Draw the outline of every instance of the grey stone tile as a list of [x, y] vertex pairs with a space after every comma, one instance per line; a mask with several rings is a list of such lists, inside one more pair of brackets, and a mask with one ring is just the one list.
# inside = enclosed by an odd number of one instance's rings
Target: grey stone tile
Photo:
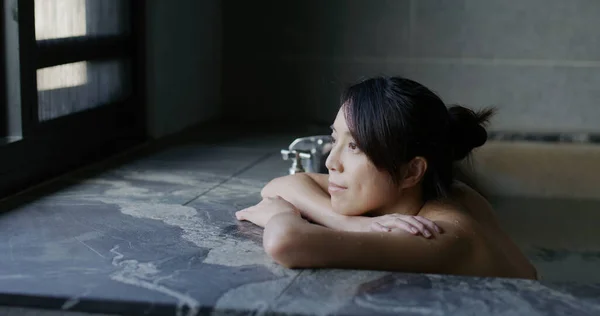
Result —
[[340, 270], [304, 270], [277, 300], [269, 312], [279, 313], [313, 315], [338, 315], [342, 308], [352, 301], [357, 291], [360, 284], [379, 279], [383, 276], [389, 274], [384, 272]]
[[232, 178], [218, 187], [204, 195], [202, 200], [234, 207], [243, 206], [261, 199], [260, 192], [262, 188], [261, 182], [246, 179]]
[[[243, 288], [261, 287], [271, 294], [262, 296], [262, 302], [267, 305], [292, 280], [296, 273], [282, 268], [271, 261], [261, 248], [261, 229], [249, 223], [237, 223], [234, 218], [219, 216], [220, 205], [205, 203], [195, 207], [122, 198], [109, 200], [85, 199], [80, 200], [42, 199], [0, 216], [0, 238], [8, 242], [0, 243], [0, 251], [8, 255], [0, 257], [0, 264], [3, 268], [0, 274], [0, 292], [41, 297], [52, 296], [56, 301], [51, 304], [85, 311], [94, 301], [111, 301], [122, 309], [151, 309], [156, 305], [154, 312], [179, 309], [197, 311], [203, 308], [209, 310], [218, 302], [227, 309], [242, 305], [249, 309], [255, 302], [244, 301]], [[92, 311], [103, 312], [109, 311], [95, 305]]]
[[592, 315], [598, 312], [600, 307], [597, 302], [584, 301], [534, 281], [510, 279], [454, 277], [456, 276], [392, 274], [371, 282], [362, 284], [357, 292], [351, 304], [342, 309], [342, 313], [351, 313], [357, 315], [367, 312], [374, 314], [407, 314], [422, 313], [464, 315], [512, 315], [517, 314], [540, 315], [563, 315], [567, 313], [574, 313], [580, 315]]
[[270, 259], [264, 252], [262, 245], [262, 235], [263, 229], [249, 222], [240, 222], [235, 217], [235, 212], [261, 202], [260, 191], [261, 187], [250, 181], [236, 178], [230, 180], [192, 202], [188, 205], [197, 210], [199, 221], [210, 222], [210, 227], [206, 226], [202, 227], [203, 233], [212, 236], [208, 239], [218, 236], [228, 236], [227, 240], [218, 239], [215, 243], [220, 247], [212, 250], [205, 262], [224, 265], [233, 265], [238, 266], [255, 264], [269, 267], [274, 271], [285, 271], [294, 275], [295, 272], [281, 268]]
[[214, 310], [213, 315], [230, 315], [234, 314], [247, 315], [251, 313], [260, 315], [265, 313], [276, 301], [279, 296], [293, 281], [294, 277], [287, 277], [261, 282], [247, 283], [231, 290], [221, 296], [214, 306]]
[[488, 140], [497, 140], [507, 142], [511, 141], [516, 142], [524, 141], [531, 142], [558, 143], [573, 143], [578, 144], [593, 143], [597, 143], [598, 136], [593, 133], [580, 132], [566, 133], [549, 132], [537, 133], [533, 133], [509, 131], [510, 132], [502, 131], [490, 131], [488, 134]]
[[293, 165], [291, 160], [284, 161], [279, 153], [274, 153], [266, 159], [237, 175], [235, 178], [241, 181], [245, 180], [248, 185], [261, 188], [274, 178], [289, 175], [289, 168]]
[[[368, 314], [479, 314], [510, 315], [514, 314], [555, 315], [574, 313], [591, 316], [600, 313], [599, 287], [590, 285], [546, 285], [530, 281], [410, 274], [392, 274], [385, 272], [338, 270], [288, 270], [276, 264], [265, 253], [262, 246], [262, 229], [248, 222], [238, 222], [234, 216], [235, 211], [259, 203], [261, 187], [270, 179], [287, 173], [288, 163], [281, 160], [278, 154], [266, 156], [263, 149], [233, 148], [212, 149], [215, 157], [205, 157], [204, 149], [192, 146], [162, 153], [148, 160], [127, 165], [97, 176], [91, 183], [83, 183], [80, 191], [74, 190], [71, 195], [59, 193], [32, 201], [0, 215], [0, 255], [0, 304], [12, 295], [28, 295], [34, 298], [22, 304], [28, 306], [100, 313], [166, 314], [199, 312], [217, 314], [235, 313]], [[517, 204], [504, 201], [494, 204], [500, 211], [512, 209], [503, 220], [511, 220], [512, 231], [518, 235], [524, 224], [538, 223], [543, 214], [530, 213], [533, 220], [527, 222], [528, 212], [510, 219], [519, 210], [531, 208], [552, 213], [547, 203]], [[535, 255], [544, 263], [571, 257], [575, 251], [564, 254], [555, 247]], [[190, 189], [205, 193], [186, 205], [181, 205], [184, 196], [173, 193]], [[598, 251], [579, 252], [580, 259], [597, 264]], [[595, 205], [580, 204], [571, 205], [596, 210]], [[565, 204], [555, 203], [555, 210], [570, 208]], [[239, 161], [247, 168], [232, 172]], [[222, 170], [215, 174], [206, 165]], [[110, 190], [122, 190], [121, 194], [111, 194]], [[206, 190], [205, 183], [216, 184]]]
[[137, 170], [141, 169], [146, 170], [149, 168], [165, 170], [182, 170], [186, 171], [203, 172], [219, 177], [229, 177], [242, 170], [269, 153], [269, 150], [262, 148], [254, 148], [232, 147], [209, 146], [194, 144], [180, 146], [172, 148], [153, 154], [122, 167], [129, 170]]
[[130, 199], [159, 202], [183, 204], [225, 181], [232, 176], [264, 158], [269, 151], [277, 153], [279, 149], [252, 148], [251, 138], [246, 141], [239, 141], [235, 147], [208, 147], [201, 145], [192, 145], [170, 149], [139, 160], [134, 161], [94, 176], [90, 178], [77, 178], [65, 179], [61, 182], [63, 186], [60, 190], [53, 194], [51, 198], [58, 199], [70, 198], [75, 199], [91, 198], [112, 199]]
[[597, 60], [600, 53], [600, 41], [595, 30], [600, 26], [597, 18], [600, 13], [600, 7], [596, 1], [584, 0], [565, 1], [557, 0], [538, 0], [516, 1], [491, 0], [487, 1], [469, 0], [413, 0], [415, 7], [413, 35], [413, 57], [458, 57], [489, 58]]
[[[251, 253], [264, 263], [270, 261], [265, 255], [262, 249], [262, 228], [248, 222], [239, 222], [235, 217], [235, 212], [261, 202], [260, 190], [262, 188], [252, 181], [233, 178], [191, 202], [188, 206], [195, 208], [198, 213], [198, 217], [203, 220], [211, 223], [211, 226], [220, 229], [213, 234], [222, 235], [227, 235], [238, 238], [244, 242], [239, 244], [242, 247], [244, 243], [251, 249], [239, 250], [246, 253]], [[239, 260], [232, 255], [228, 260]]]
[[[360, 273], [352, 272], [315, 271], [311, 273], [301, 274], [277, 301], [272, 311], [283, 313], [296, 313], [322, 315], [340, 314], [345, 315], [479, 315], [512, 315], [516, 314], [539, 315], [562, 315], [570, 313], [581, 315], [593, 315], [600, 310], [600, 303], [597, 298], [593, 300], [577, 298], [566, 291], [544, 285], [535, 281], [511, 279], [475, 278], [452, 276], [394, 273], [364, 272]], [[596, 288], [586, 288], [584, 292], [597, 291]]]
[[[121, 273], [131, 273], [130, 277], [159, 274], [154, 262], [177, 256], [201, 256], [206, 254], [206, 250], [194, 248], [185, 243], [180, 243], [181, 234], [178, 229], [166, 226], [158, 222], [124, 215], [113, 205], [97, 202], [58, 202], [50, 201], [33, 203], [3, 215], [0, 219], [1, 235], [8, 242], [0, 244], [1, 251], [10, 255], [0, 257], [2, 269], [0, 292], [82, 299], [86, 297], [100, 296], [106, 299], [127, 299], [136, 300], [142, 295], [153, 301], [167, 303], [177, 302], [174, 298], [149, 288], [128, 283], [129, 278]], [[137, 287], [138, 292], [130, 291]]]
[[146, 167], [127, 170], [128, 166], [121, 169], [109, 171], [91, 178], [78, 178], [64, 179], [58, 182], [61, 186], [59, 190], [45, 199], [70, 199], [77, 200], [94, 198], [103, 200], [122, 199], [138, 200], [182, 204], [209, 190], [228, 178], [222, 176], [218, 176], [209, 172], [197, 171], [191, 169], [187, 171], [181, 170], [171, 170], [167, 167], [161, 168]]
[[59, 311], [51, 310], [33, 309], [13, 307], [0, 307], [0, 315], [9, 316], [115, 316], [118, 314], [92, 314], [79, 312]]
[[271, 152], [276, 153], [283, 148], [287, 148], [292, 141], [296, 138], [307, 135], [313, 129], [309, 129], [304, 132], [290, 132], [273, 134], [267, 133], [247, 136], [245, 135], [237, 135], [236, 137], [232, 137], [226, 140], [219, 141], [215, 143], [218, 147], [227, 148], [258, 150], [265, 153], [269, 153]]

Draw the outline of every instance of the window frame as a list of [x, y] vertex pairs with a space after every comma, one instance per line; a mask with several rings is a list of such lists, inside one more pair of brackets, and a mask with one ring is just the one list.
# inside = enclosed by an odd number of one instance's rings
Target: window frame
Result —
[[[19, 40], [20, 60], [22, 140], [0, 146], [0, 197], [4, 197], [83, 165], [99, 160], [143, 142], [147, 139], [146, 127], [145, 72], [145, 1], [130, 0], [130, 16], [131, 30], [128, 36], [108, 36], [89, 38], [76, 37], [67, 39], [37, 41], [35, 35], [35, 23], [34, 0], [18, 0]], [[38, 113], [37, 69], [82, 61], [114, 60], [119, 58], [128, 59], [130, 63], [132, 91], [130, 96], [125, 100], [78, 112], [47, 121], [39, 121]]]
[[5, 9], [4, 0], [0, 0], [0, 131], [0, 139], [3, 139], [8, 136], [9, 131], [8, 130], [8, 102], [6, 88], [7, 90], [6, 69], [6, 63], [5, 44], [6, 46], [5, 37]]

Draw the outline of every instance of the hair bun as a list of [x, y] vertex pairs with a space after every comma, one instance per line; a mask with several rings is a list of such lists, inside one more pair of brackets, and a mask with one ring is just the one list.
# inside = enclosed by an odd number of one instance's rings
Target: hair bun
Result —
[[454, 105], [449, 108], [450, 120], [450, 139], [452, 146], [452, 156], [453, 160], [461, 160], [468, 156], [474, 148], [482, 146], [487, 140], [487, 133], [485, 126], [495, 111], [493, 108], [481, 110], [476, 112], [462, 106]]

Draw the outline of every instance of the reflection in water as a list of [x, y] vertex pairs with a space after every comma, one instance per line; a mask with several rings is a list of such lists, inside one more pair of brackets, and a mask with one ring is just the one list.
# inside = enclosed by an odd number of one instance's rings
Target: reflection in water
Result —
[[501, 226], [530, 259], [535, 266], [544, 281], [555, 282], [570, 281], [586, 283], [600, 283], [600, 276], [597, 272], [600, 265], [600, 232], [597, 225], [600, 220], [600, 201], [589, 200], [505, 197], [496, 197], [491, 199]]

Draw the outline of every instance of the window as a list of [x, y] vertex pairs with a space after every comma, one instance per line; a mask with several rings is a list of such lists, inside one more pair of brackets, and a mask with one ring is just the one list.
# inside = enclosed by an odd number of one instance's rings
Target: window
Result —
[[133, 145], [145, 139], [145, 120], [143, 74], [143, 29], [144, 1], [126, 0], [0, 0], [2, 4], [0, 22], [0, 62], [6, 65], [4, 73], [0, 73], [0, 118], [3, 141], [0, 145], [0, 197], [12, 193], [34, 183]]
[[131, 10], [130, 11], [131, 0], [35, 0], [35, 36], [38, 41], [44, 40], [80, 37], [95, 37], [129, 35], [131, 30], [130, 18]]
[[[128, 68], [128, 60], [114, 59], [97, 62], [83, 61], [37, 69], [38, 108], [38, 119], [44, 121], [123, 100], [131, 93], [130, 86], [131, 75]], [[129, 15], [129, 1], [115, 0], [35, 0], [35, 36], [38, 44], [53, 46], [75, 39], [81, 41], [102, 37], [118, 37], [130, 34]]]
[[41, 122], [104, 105], [125, 100], [131, 93], [129, 78], [131, 79], [128, 60], [110, 60], [95, 62], [85, 61], [44, 68], [37, 70], [38, 108], [38, 118]]

